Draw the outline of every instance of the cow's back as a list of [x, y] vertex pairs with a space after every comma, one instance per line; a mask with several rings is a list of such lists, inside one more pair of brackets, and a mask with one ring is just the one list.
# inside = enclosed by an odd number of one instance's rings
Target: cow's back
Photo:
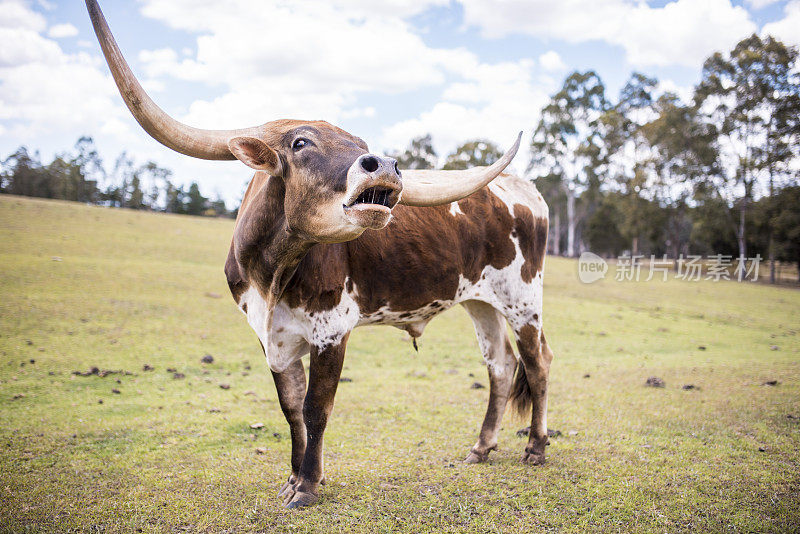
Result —
[[527, 282], [541, 270], [546, 247], [548, 212], [546, 203], [533, 184], [512, 175], [503, 174], [487, 187], [466, 198], [448, 205], [433, 207], [407, 207], [399, 204], [394, 210], [394, 219], [384, 230], [365, 232], [361, 237], [344, 245], [347, 250], [348, 273], [356, 289], [354, 293], [362, 314], [372, 314], [383, 308], [398, 310], [417, 310], [437, 301], [457, 301], [465, 285], [474, 285], [489, 271], [498, 271], [508, 268], [519, 255], [523, 257], [519, 276]]

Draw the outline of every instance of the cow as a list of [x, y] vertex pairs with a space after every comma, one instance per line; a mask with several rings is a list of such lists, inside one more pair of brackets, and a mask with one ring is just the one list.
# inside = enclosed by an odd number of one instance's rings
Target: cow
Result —
[[[432, 317], [460, 303], [472, 319], [490, 379], [489, 402], [478, 438], [466, 457], [466, 463], [483, 463], [497, 446], [499, 425], [509, 402], [522, 414], [530, 410], [531, 428], [521, 461], [534, 465], [543, 465], [548, 441], [546, 415], [549, 370], [553, 356], [542, 330], [543, 265], [548, 231], [548, 207], [532, 183], [503, 172], [519, 148], [521, 132], [513, 146], [493, 165], [459, 171], [399, 170], [396, 160], [370, 152], [365, 141], [324, 121], [276, 120], [254, 128], [225, 131], [201, 130], [179, 123], [154, 104], [138, 83], [117, 46], [96, 0], [86, 0], [93, 25], [118, 88], [134, 117], [149, 134], [164, 145], [189, 156], [212, 160], [237, 159], [255, 170], [239, 209], [224, 271], [233, 297], [258, 337], [276, 385], [279, 402], [291, 431], [291, 473], [277, 494], [288, 508], [305, 507], [318, 501], [323, 480], [323, 435], [332, 411], [349, 334], [358, 325], [389, 324], [407, 331], [415, 343]], [[505, 326], [512, 328], [519, 354], [514, 353]], [[301, 357], [310, 354], [308, 385]]]

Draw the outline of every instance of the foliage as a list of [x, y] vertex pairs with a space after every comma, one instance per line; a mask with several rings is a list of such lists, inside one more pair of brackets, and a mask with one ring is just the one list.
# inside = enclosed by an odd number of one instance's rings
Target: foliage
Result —
[[412, 139], [408, 148], [403, 153], [390, 153], [389, 155], [397, 160], [400, 169], [434, 169], [437, 165], [437, 156], [433, 147], [431, 134]]
[[448, 170], [461, 170], [478, 166], [486, 166], [490, 165], [499, 159], [504, 154], [496, 145], [489, 141], [483, 140], [473, 140], [464, 143], [458, 147], [454, 152], [447, 156], [443, 169]]
[[767, 212], [771, 228], [774, 229], [774, 235], [776, 247], [777, 259], [789, 262], [795, 262], [798, 267], [798, 273], [800, 273], [800, 186], [790, 186], [782, 189], [772, 197], [761, 202], [768, 203], [769, 208]]
[[728, 56], [718, 52], [707, 59], [704, 65], [702, 79], [695, 92], [695, 104], [704, 112], [719, 134], [716, 143], [725, 163], [719, 176], [710, 175], [703, 178], [712, 182], [739, 213], [737, 232], [739, 255], [746, 256], [746, 220], [747, 208], [754, 198], [757, 181], [767, 172], [772, 180], [772, 171], [786, 162], [794, 152], [786, 146], [797, 132], [790, 131], [798, 111], [800, 88], [797, 70], [798, 51], [771, 37], [762, 38], [754, 34], [737, 44]]
[[779, 214], [788, 208], [768, 200], [797, 183], [800, 153], [800, 85], [797, 50], [774, 39], [754, 35], [738, 43], [729, 54], [716, 53], [707, 60], [692, 102], [683, 102], [676, 94], [661, 91], [657, 80], [634, 72], [614, 102], [605, 101], [602, 81], [592, 72], [569, 74], [561, 90], [543, 107], [541, 121], [535, 126], [529, 171], [551, 207], [550, 251], [562, 253], [561, 219], [568, 219], [566, 255], [574, 255], [587, 246], [605, 255], [621, 249], [630, 253], [684, 255], [688, 253], [774, 256], [787, 234], [776, 235]]
[[[567, 237], [566, 255], [573, 257], [576, 253], [576, 229], [581, 217], [576, 211], [576, 197], [583, 191], [596, 189], [602, 162], [602, 139], [599, 128], [601, 117], [608, 107], [603, 83], [595, 72], [589, 71], [584, 73], [574, 72], [567, 77], [562, 87], [542, 110], [540, 120], [534, 131], [531, 147], [532, 156], [528, 171], [534, 171], [558, 179], [566, 201]], [[584, 215], [591, 210], [594, 204], [585, 204]]]
[[187, 191], [170, 183], [171, 171], [161, 167], [151, 161], [139, 166], [127, 153], [122, 153], [116, 160], [111, 173], [107, 173], [91, 137], [82, 137], [77, 142], [72, 152], [57, 155], [50, 164], [43, 165], [37, 152], [32, 155], [24, 145], [3, 161], [0, 176], [0, 193], [65, 200], [140, 210], [165, 211], [171, 213], [195, 215], [224, 216], [229, 215], [223, 200], [217, 199], [213, 201], [202, 195], [196, 182], [192, 182]]

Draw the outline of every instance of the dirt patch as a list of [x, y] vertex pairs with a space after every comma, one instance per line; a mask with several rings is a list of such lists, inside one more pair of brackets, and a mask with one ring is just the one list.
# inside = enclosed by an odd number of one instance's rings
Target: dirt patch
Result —
[[647, 379], [645, 385], [646, 387], [663, 388], [665, 387], [665, 383], [663, 379], [656, 377], [652, 376]]
[[117, 374], [121, 374], [127, 376], [131, 376], [134, 374], [132, 372], [121, 370], [116, 370], [100, 369], [95, 366], [86, 371], [82, 371], [76, 370], [71, 373], [76, 376], [86, 377], [93, 376], [98, 376], [102, 378], [111, 375]]

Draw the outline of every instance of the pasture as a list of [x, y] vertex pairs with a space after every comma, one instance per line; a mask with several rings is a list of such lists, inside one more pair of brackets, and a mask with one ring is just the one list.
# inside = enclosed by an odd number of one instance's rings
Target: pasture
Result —
[[[321, 503], [307, 510], [286, 511], [274, 494], [289, 473], [289, 434], [258, 341], [229, 297], [222, 269], [233, 229], [232, 221], [166, 215], [0, 196], [0, 531], [378, 532], [793, 531], [800, 521], [800, 291], [731, 282], [578, 282], [575, 261], [548, 257], [545, 274], [545, 331], [556, 356], [551, 373], [549, 427], [561, 434], [552, 438], [545, 467], [527, 467], [518, 462], [526, 440], [515, 433], [529, 424], [506, 414], [499, 445], [487, 464], [468, 466], [461, 462], [476, 439], [488, 395], [486, 371], [467, 315], [458, 308], [432, 320], [416, 354], [405, 332], [389, 327], [363, 327], [353, 333], [326, 441], [326, 483]], [[665, 380], [664, 388], [644, 387], [651, 375]]]

